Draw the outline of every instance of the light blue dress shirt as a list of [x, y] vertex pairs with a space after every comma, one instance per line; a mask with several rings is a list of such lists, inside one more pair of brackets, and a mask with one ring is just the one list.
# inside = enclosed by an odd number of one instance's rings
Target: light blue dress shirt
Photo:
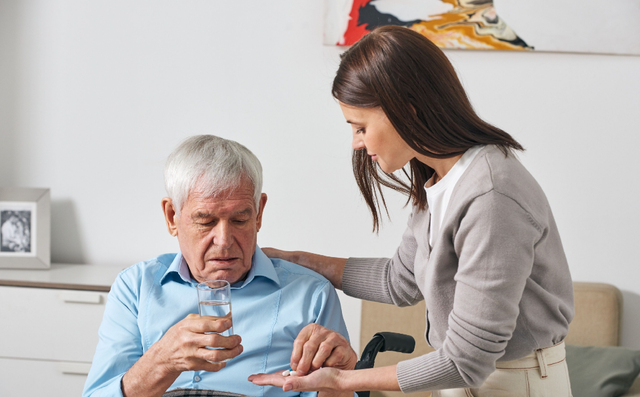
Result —
[[[270, 373], [288, 369], [294, 341], [301, 329], [312, 322], [338, 332], [348, 338], [339, 300], [333, 286], [321, 275], [286, 261], [269, 258], [257, 247], [252, 260], [252, 266], [245, 280], [232, 285], [231, 297], [234, 333], [242, 337], [243, 353], [228, 362], [226, 367], [218, 372], [195, 371], [183, 372], [168, 390], [179, 388], [211, 389], [255, 396], [285, 397], [299, 395], [315, 395], [316, 393], [283, 392], [281, 388], [255, 385], [247, 380], [249, 374]], [[168, 329], [191, 313], [198, 313], [197, 282], [191, 279], [188, 267], [181, 254], [166, 254], [130, 267], [121, 272], [111, 288], [99, 332], [99, 340], [91, 369], [86, 382], [83, 396], [122, 396], [121, 381], [124, 374], [155, 342], [159, 341]]]

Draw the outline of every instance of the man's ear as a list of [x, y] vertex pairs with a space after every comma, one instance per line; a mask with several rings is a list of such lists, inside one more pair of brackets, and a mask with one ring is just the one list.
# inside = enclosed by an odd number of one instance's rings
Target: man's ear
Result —
[[257, 231], [259, 231], [261, 227], [263, 214], [264, 210], [267, 200], [267, 195], [264, 193], [262, 193], [261, 196], [259, 203], [258, 213], [257, 218]]
[[168, 230], [171, 235], [175, 237], [178, 233], [177, 226], [177, 218], [175, 208], [172, 201], [170, 197], [166, 197], [162, 199], [161, 203], [167, 226]]

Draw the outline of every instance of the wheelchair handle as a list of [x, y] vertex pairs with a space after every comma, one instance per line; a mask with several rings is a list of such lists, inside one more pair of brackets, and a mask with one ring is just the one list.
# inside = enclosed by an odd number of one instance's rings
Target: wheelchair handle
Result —
[[[355, 367], [356, 370], [362, 369], [373, 368], [374, 366], [376, 356], [378, 352], [393, 351], [404, 353], [413, 353], [415, 346], [415, 341], [413, 337], [408, 335], [391, 332], [379, 332], [381, 333], [376, 333], [363, 350], [360, 361], [358, 361]], [[369, 391], [358, 391], [357, 393], [359, 397], [369, 397]]]

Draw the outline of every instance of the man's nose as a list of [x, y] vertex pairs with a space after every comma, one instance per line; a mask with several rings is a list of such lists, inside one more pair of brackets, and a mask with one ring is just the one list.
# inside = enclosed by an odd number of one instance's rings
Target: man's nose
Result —
[[365, 148], [364, 142], [361, 136], [361, 134], [356, 134], [354, 131], [352, 141], [352, 148], [355, 150], [360, 150]]
[[233, 241], [232, 233], [231, 232], [231, 228], [228, 222], [219, 222], [215, 229], [215, 233], [213, 239], [213, 244], [218, 247], [223, 248], [228, 248], [232, 245]]

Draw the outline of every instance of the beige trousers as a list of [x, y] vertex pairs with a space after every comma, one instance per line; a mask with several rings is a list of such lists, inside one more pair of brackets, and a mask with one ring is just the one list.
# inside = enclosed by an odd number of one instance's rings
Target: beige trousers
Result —
[[571, 397], [570, 381], [566, 363], [564, 342], [551, 347], [541, 349], [523, 358], [513, 361], [496, 363], [496, 369], [479, 388], [450, 389], [431, 392], [433, 397]]

